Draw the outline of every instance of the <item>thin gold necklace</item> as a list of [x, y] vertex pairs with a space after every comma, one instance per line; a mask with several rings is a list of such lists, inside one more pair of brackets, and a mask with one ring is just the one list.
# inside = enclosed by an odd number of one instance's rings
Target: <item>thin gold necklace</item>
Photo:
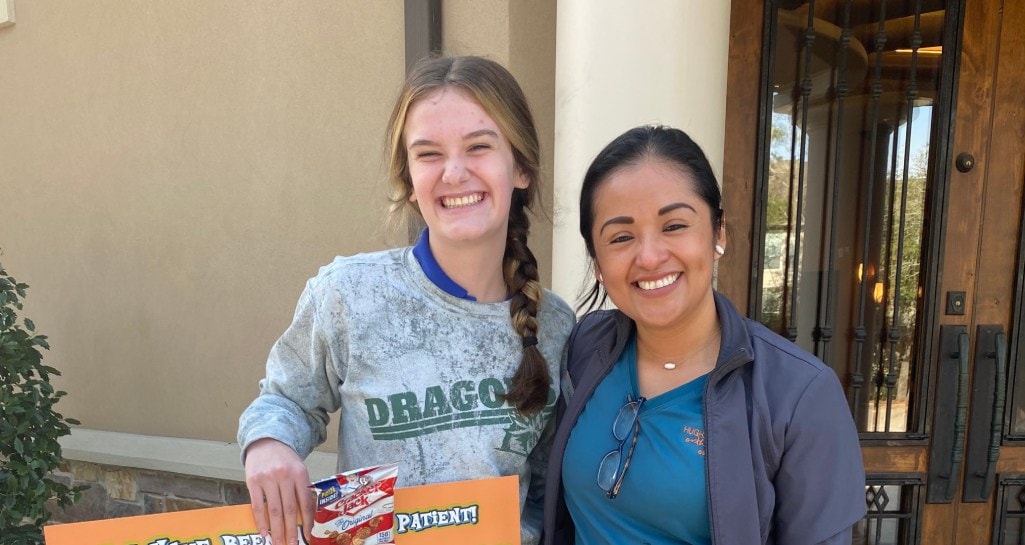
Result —
[[670, 358], [665, 358], [658, 354], [650, 348], [646, 348], [655, 358], [663, 361], [663, 369], [671, 371], [676, 369], [681, 365], [688, 362], [697, 356], [703, 354], [708, 347], [721, 337], [721, 329], [717, 329], [717, 333], [696, 350], [686, 357], [682, 359]]

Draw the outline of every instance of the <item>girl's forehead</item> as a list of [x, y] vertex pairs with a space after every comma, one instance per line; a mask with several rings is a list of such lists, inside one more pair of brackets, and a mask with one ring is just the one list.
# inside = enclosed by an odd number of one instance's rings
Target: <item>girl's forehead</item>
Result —
[[404, 124], [404, 133], [408, 140], [409, 132], [433, 132], [442, 131], [469, 132], [483, 128], [489, 128], [497, 131], [498, 125], [483, 107], [467, 92], [453, 87], [444, 87], [433, 91], [411, 103]]
[[413, 105], [425, 102], [428, 103], [437, 103], [444, 99], [458, 99], [476, 103], [472, 96], [465, 90], [449, 85], [445, 85], [431, 90], [413, 102]]
[[408, 109], [411, 114], [422, 111], [430, 111], [440, 107], [451, 109], [457, 109], [469, 111], [473, 111], [487, 115], [486, 111], [475, 97], [467, 91], [453, 86], [445, 86], [430, 91], [423, 96], [418, 98], [411, 103]]

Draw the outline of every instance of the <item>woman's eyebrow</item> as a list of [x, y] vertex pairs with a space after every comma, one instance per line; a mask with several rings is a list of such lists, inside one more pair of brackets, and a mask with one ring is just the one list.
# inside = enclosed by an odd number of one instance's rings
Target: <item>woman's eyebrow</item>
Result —
[[617, 216], [610, 219], [603, 223], [599, 231], [600, 234], [607, 226], [615, 224], [633, 224], [635, 220], [631, 217], [627, 216]]
[[[683, 202], [668, 204], [658, 210], [658, 215], [664, 215], [674, 210], [681, 208], [685, 208], [697, 213], [696, 209], [691, 205]], [[617, 224], [634, 224], [634, 218], [627, 216], [616, 216], [604, 222], [599, 231], [600, 234], [607, 226]]]
[[488, 129], [478, 129], [480, 130], [473, 131], [467, 134], [463, 138], [463, 140], [467, 140], [478, 137], [483, 136], [489, 136], [497, 138], [498, 134], [494, 130]]
[[419, 146], [432, 146], [437, 144], [429, 139], [422, 138], [412, 141], [408, 146], [409, 149]]
[[658, 215], [663, 215], [680, 208], [686, 208], [696, 213], [696, 209], [692, 206], [686, 203], [678, 202], [663, 207], [658, 210]]

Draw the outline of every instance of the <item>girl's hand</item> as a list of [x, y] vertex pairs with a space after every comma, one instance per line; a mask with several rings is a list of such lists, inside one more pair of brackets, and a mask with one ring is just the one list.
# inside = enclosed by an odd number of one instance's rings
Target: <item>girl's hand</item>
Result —
[[298, 545], [298, 529], [300, 519], [306, 544], [310, 542], [315, 504], [313, 492], [309, 487], [309, 475], [304, 463], [292, 448], [274, 439], [264, 438], [251, 443], [246, 450], [245, 461], [246, 484], [251, 498], [251, 504], [260, 534], [265, 537], [269, 534], [273, 543], [280, 544]]

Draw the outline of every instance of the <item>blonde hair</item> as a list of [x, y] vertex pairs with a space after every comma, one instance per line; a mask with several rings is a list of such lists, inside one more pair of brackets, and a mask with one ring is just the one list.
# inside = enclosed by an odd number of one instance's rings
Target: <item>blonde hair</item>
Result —
[[413, 190], [404, 138], [404, 127], [409, 110], [413, 104], [441, 89], [450, 88], [464, 92], [478, 102], [499, 127], [510, 143], [518, 171], [530, 182], [525, 189], [514, 188], [511, 203], [503, 269], [506, 284], [512, 296], [510, 300], [510, 314], [513, 326], [523, 339], [523, 354], [506, 399], [524, 414], [537, 412], [547, 404], [551, 379], [546, 362], [537, 345], [537, 315], [543, 292], [540, 285], [536, 259], [527, 244], [530, 222], [527, 211], [532, 209], [538, 194], [540, 163], [540, 147], [536, 128], [524, 94], [513, 76], [500, 64], [480, 56], [427, 58], [414, 67], [408, 76], [391, 115], [388, 134], [390, 196], [392, 214], [420, 214], [417, 205], [409, 200]]

